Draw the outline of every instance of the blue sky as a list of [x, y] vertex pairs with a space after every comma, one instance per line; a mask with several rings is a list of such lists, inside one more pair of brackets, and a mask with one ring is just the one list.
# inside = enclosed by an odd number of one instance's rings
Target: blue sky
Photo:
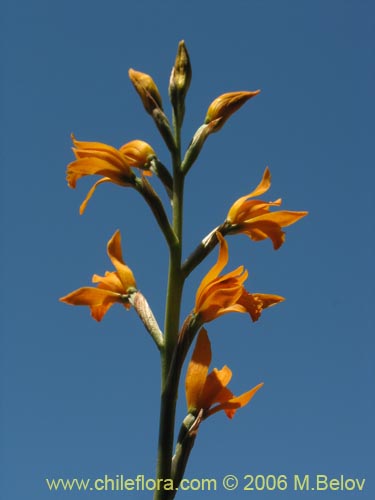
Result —
[[[267, 0], [133, 2], [85, 0], [57, 2], [20, 0], [3, 5], [2, 47], [3, 51], [1, 209], [2, 240], [1, 387], [1, 488], [7, 500], [65, 498], [68, 494], [48, 492], [44, 478], [154, 475], [158, 419], [159, 369], [157, 352], [134, 313], [115, 306], [99, 325], [92, 320], [86, 308], [72, 308], [58, 302], [59, 297], [74, 289], [89, 284], [92, 274], [112, 269], [104, 248], [116, 228], [122, 229], [124, 255], [157, 317], [162, 323], [166, 275], [166, 247], [152, 216], [135, 192], [112, 185], [100, 185], [83, 216], [78, 215], [79, 206], [92, 182], [83, 178], [74, 192], [66, 186], [65, 167], [72, 159], [70, 132], [79, 139], [103, 141], [117, 147], [137, 137], [151, 143], [162, 161], [168, 165], [168, 154], [149, 116], [144, 111], [126, 74], [130, 67], [153, 75], [168, 110], [167, 86], [179, 39], [185, 39], [194, 69], [184, 128], [185, 147], [203, 120], [209, 103], [224, 91], [263, 89], [261, 93], [230, 119], [220, 133], [210, 136], [198, 162], [193, 166], [186, 185], [185, 256], [214, 227], [223, 220], [231, 203], [257, 185], [267, 164], [274, 178], [268, 199], [282, 198], [285, 209], [310, 211], [309, 217], [288, 229], [286, 244], [276, 253], [269, 242], [251, 243], [244, 235], [229, 238], [231, 268], [243, 263], [249, 271], [249, 289], [283, 295], [288, 301], [268, 311], [256, 325], [242, 315], [229, 315], [209, 325], [215, 366], [229, 365], [234, 372], [231, 388], [238, 394], [264, 380], [264, 389], [231, 421], [219, 414], [203, 423], [185, 475], [190, 478], [253, 474], [306, 474], [366, 478], [365, 489], [357, 498], [374, 499], [374, 327], [372, 308], [374, 296], [374, 173], [372, 144], [374, 133], [374, 7], [371, 1], [340, 0], [307, 2]], [[215, 253], [191, 276], [184, 293], [184, 314], [191, 310], [197, 285], [216, 257]], [[337, 498], [337, 492], [311, 492], [308, 498]], [[178, 421], [185, 416], [184, 394], [181, 387]], [[289, 488], [280, 498], [303, 497]], [[71, 492], [69, 498], [85, 498], [85, 493]], [[225, 499], [232, 495], [220, 489], [216, 496]], [[276, 496], [273, 492], [261, 491], [258, 498]], [[180, 498], [197, 498], [198, 493], [186, 492]], [[249, 492], [236, 490], [236, 497], [247, 498]], [[340, 499], [354, 495], [340, 492]]]

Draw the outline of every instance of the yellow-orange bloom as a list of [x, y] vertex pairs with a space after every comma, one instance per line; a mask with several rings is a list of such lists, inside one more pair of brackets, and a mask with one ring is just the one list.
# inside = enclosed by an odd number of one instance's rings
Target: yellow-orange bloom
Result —
[[260, 90], [254, 91], [241, 91], [225, 93], [216, 98], [210, 105], [207, 111], [205, 122], [207, 124], [217, 119], [217, 122], [212, 132], [215, 132], [222, 128], [222, 127], [229, 117], [251, 98], [259, 94]]
[[226, 365], [220, 370], [214, 368], [212, 372], [208, 375], [208, 369], [212, 358], [210, 342], [207, 333], [205, 329], [201, 329], [197, 339], [196, 345], [190, 362], [188, 366], [185, 383], [186, 397], [187, 405], [189, 413], [196, 415], [203, 409], [203, 414], [202, 419], [206, 418], [222, 409], [229, 418], [233, 418], [236, 410], [247, 405], [257, 391], [263, 386], [262, 382], [249, 391], [244, 393], [239, 396], [234, 396], [227, 386], [231, 379], [233, 373]]
[[252, 293], [247, 292], [243, 285], [248, 276], [248, 272], [241, 266], [229, 273], [219, 276], [219, 275], [226, 265], [228, 261], [228, 246], [224, 238], [218, 231], [216, 234], [220, 245], [218, 259], [216, 263], [205, 276], [200, 284], [196, 294], [194, 313], [198, 315], [201, 323], [207, 323], [219, 317], [224, 314], [232, 312], [249, 313], [253, 321], [258, 320], [263, 309], [267, 308], [284, 300], [282, 296], [267, 294]]
[[77, 141], [72, 134], [72, 140], [74, 145], [73, 149], [76, 159], [68, 165], [66, 176], [69, 187], [75, 188], [78, 179], [88, 175], [99, 175], [104, 176], [98, 180], [90, 190], [80, 208], [80, 213], [83, 213], [89, 200], [93, 194], [97, 186], [105, 182], [111, 182], [123, 186], [134, 186], [135, 174], [130, 167], [135, 167], [143, 169], [147, 169], [150, 161], [155, 156], [155, 152], [150, 145], [143, 141], [137, 140], [125, 144], [119, 149], [103, 143], [97, 142], [89, 142]]
[[109, 241], [107, 247], [107, 252], [110, 259], [116, 270], [113, 272], [106, 272], [104, 277], [94, 274], [92, 278], [92, 282], [97, 284], [97, 288], [91, 287], [82, 287], [61, 298], [60, 301], [73, 305], [82, 305], [90, 307], [92, 317], [99, 322], [115, 302], [123, 304], [126, 309], [131, 308], [128, 299], [128, 294], [136, 290], [136, 283], [131, 269], [125, 264], [122, 256], [120, 231], [117, 230]]
[[274, 212], [270, 212], [270, 207], [281, 205], [282, 200], [278, 199], [273, 202], [267, 202], [260, 200], [250, 200], [250, 199], [263, 194], [271, 187], [271, 175], [268, 166], [264, 172], [262, 180], [256, 188], [250, 193], [238, 199], [232, 206], [229, 211], [226, 220], [233, 226], [230, 233], [243, 233], [250, 237], [253, 241], [259, 241], [267, 238], [271, 238], [275, 250], [279, 248], [283, 243], [285, 239], [285, 233], [281, 228], [293, 224], [309, 213], [305, 211], [288, 211], [282, 210]]

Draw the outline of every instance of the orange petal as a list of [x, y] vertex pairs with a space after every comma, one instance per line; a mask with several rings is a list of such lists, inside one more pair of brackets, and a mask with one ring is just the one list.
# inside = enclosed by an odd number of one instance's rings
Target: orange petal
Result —
[[107, 144], [101, 142], [89, 141], [80, 141], [76, 140], [74, 134], [71, 134], [71, 138], [75, 148], [73, 151], [77, 150], [81, 150], [94, 151], [106, 153], [114, 158], [119, 158], [119, 150]]
[[208, 371], [208, 368], [211, 361], [211, 345], [206, 331], [203, 327], [199, 333], [195, 347], [186, 373], [185, 386], [187, 406], [189, 411], [193, 410], [200, 409], [200, 396], [206, 380]]
[[96, 321], [100, 322], [104, 316], [108, 311], [113, 304], [114, 303], [109, 302], [108, 303], [90, 307], [91, 311], [91, 315]]
[[281, 296], [272, 294], [268, 294], [254, 293], [253, 295], [256, 299], [261, 301], [262, 305], [262, 309], [265, 309], [272, 306], [284, 301], [285, 301], [285, 298]]
[[[214, 403], [218, 401], [219, 396], [226, 387], [231, 379], [232, 373], [228, 366], [224, 366], [221, 370], [215, 368], [207, 377], [205, 383], [201, 396], [200, 403], [200, 407], [204, 409], [209, 409]], [[230, 397], [234, 396], [230, 392]]]
[[248, 404], [255, 394], [264, 384], [260, 383], [249, 391], [239, 396], [233, 398], [210, 409], [207, 414], [207, 417], [221, 410], [224, 410], [229, 418], [233, 418], [234, 415], [237, 409], [243, 407]]
[[258, 216], [252, 220], [252, 222], [265, 221], [270, 221], [276, 223], [282, 227], [286, 227], [293, 224], [303, 217], [309, 213], [306, 211], [288, 211], [282, 210]]
[[277, 295], [267, 294], [261, 294], [255, 293], [251, 294], [244, 289], [241, 297], [238, 301], [239, 304], [242, 305], [249, 314], [254, 322], [258, 320], [263, 310], [264, 309], [276, 304], [285, 300], [283, 297]]
[[236, 220], [237, 214], [241, 208], [241, 206], [248, 198], [252, 198], [256, 196], [259, 196], [266, 192], [270, 188], [271, 184], [271, 176], [270, 171], [268, 167], [266, 167], [261, 181], [255, 189], [247, 195], [240, 198], [233, 204], [228, 213], [227, 218], [229, 222]]
[[125, 292], [121, 281], [117, 273], [118, 272], [106, 272], [104, 277], [94, 274], [92, 278], [92, 283], [98, 283], [98, 287], [103, 289], [110, 290], [116, 292], [120, 294], [124, 294]]
[[81, 216], [85, 211], [87, 206], [87, 205], [89, 201], [93, 195], [97, 187], [101, 184], [107, 182], [111, 182], [111, 178], [105, 177], [96, 182], [90, 189], [81, 205], [80, 204], [79, 212]]
[[120, 232], [121, 231], [117, 230], [112, 237], [108, 243], [107, 248], [107, 252], [110, 259], [115, 267], [122, 284], [126, 293], [128, 288], [137, 286], [132, 272], [129, 267], [125, 265], [122, 255], [121, 242], [121, 237]]
[[108, 177], [120, 184], [127, 184], [134, 176], [134, 174], [128, 166], [122, 165], [121, 168], [117, 166], [113, 163], [101, 158], [96, 157], [86, 157], [80, 158], [70, 163], [67, 168], [67, 180], [70, 187], [74, 187], [74, 178], [77, 177], [77, 178], [89, 175], [100, 175]]
[[272, 241], [274, 249], [276, 250], [281, 247], [285, 240], [285, 232], [281, 229], [280, 225], [276, 223], [269, 220], [259, 220], [259, 217], [257, 221], [246, 222], [241, 225], [239, 232], [246, 234], [254, 241], [260, 241], [268, 238]]
[[113, 302], [119, 301], [119, 294], [108, 290], [91, 287], [82, 287], [59, 299], [61, 301], [73, 305], [96, 306], [104, 303]]
[[230, 221], [233, 224], [240, 224], [244, 222], [249, 222], [256, 217], [270, 213], [270, 207], [276, 206], [280, 206], [282, 202], [280, 198], [272, 202], [265, 202], [261, 200], [250, 200], [244, 201], [238, 209], [234, 219]]
[[221, 233], [217, 231], [216, 235], [219, 241], [220, 245], [219, 253], [217, 262], [214, 265], [205, 276], [200, 284], [196, 294], [196, 303], [198, 302], [199, 298], [205, 287], [215, 279], [225, 267], [228, 261], [228, 247], [227, 243]]

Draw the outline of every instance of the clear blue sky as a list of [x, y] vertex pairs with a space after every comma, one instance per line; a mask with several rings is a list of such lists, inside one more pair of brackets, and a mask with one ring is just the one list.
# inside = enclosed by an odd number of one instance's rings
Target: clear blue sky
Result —
[[[203, 423], [185, 475], [190, 478], [253, 474], [313, 474], [366, 478], [365, 492], [355, 494], [331, 492], [310, 493], [308, 498], [374, 498], [374, 325], [372, 308], [374, 300], [374, 47], [375, 7], [369, 0], [293, 1], [266, 0], [126, 2], [118, 0], [8, 1], [2, 8], [2, 26], [1, 243], [1, 433], [0, 480], [4, 500], [84, 498], [85, 493], [49, 493], [43, 479], [49, 477], [153, 476], [157, 438], [159, 379], [158, 354], [134, 313], [115, 306], [99, 325], [90, 318], [88, 308], [74, 308], [58, 302], [59, 297], [90, 282], [91, 275], [112, 269], [105, 252], [106, 243], [117, 227], [122, 231], [125, 259], [135, 273], [138, 284], [162, 323], [166, 268], [166, 248], [149, 211], [135, 192], [112, 185], [101, 185], [81, 218], [77, 210], [92, 181], [84, 178], [74, 192], [66, 186], [65, 167], [72, 159], [70, 132], [82, 140], [97, 140], [118, 146], [137, 137], [151, 143], [163, 162], [168, 163], [168, 155], [149, 116], [145, 113], [127, 77], [129, 66], [154, 76], [168, 110], [167, 86], [179, 39], [185, 39], [193, 65], [193, 80], [187, 100], [184, 146], [203, 120], [208, 104], [222, 92], [261, 88], [263, 92], [231, 118], [220, 133], [210, 137], [186, 184], [185, 254], [224, 218], [231, 203], [257, 185], [267, 164], [271, 170], [274, 182], [266, 199], [282, 198], [285, 209], [310, 211], [310, 216], [288, 229], [286, 244], [275, 253], [269, 241], [253, 244], [244, 236], [229, 238], [231, 268], [243, 263], [250, 272], [249, 287], [252, 291], [279, 293], [288, 301], [266, 312], [256, 325], [242, 315], [229, 315], [208, 326], [214, 354], [213, 366], [230, 365], [234, 374], [231, 387], [238, 394], [263, 380], [266, 384], [249, 406], [239, 412], [231, 422], [221, 413]], [[290, 488], [283, 493], [218, 491], [217, 498], [301, 498]], [[192, 308], [196, 286], [216, 254], [192, 275], [184, 294], [184, 313]], [[177, 419], [186, 414], [183, 390]], [[199, 493], [185, 492], [180, 498], [199, 499]], [[118, 498], [122, 493], [101, 493], [101, 497]]]

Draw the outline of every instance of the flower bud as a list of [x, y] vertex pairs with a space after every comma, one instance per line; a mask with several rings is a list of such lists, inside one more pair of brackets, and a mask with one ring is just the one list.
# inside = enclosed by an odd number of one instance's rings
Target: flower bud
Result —
[[180, 41], [174, 67], [173, 67], [170, 78], [169, 87], [169, 93], [172, 105], [177, 108], [180, 102], [184, 100], [190, 85], [192, 75], [192, 71], [189, 56], [184, 41]]
[[129, 77], [141, 99], [146, 110], [150, 115], [152, 112], [156, 107], [162, 109], [162, 100], [158, 89], [156, 85], [151, 76], [144, 73], [129, 69]]
[[246, 102], [251, 98], [259, 94], [260, 90], [255, 91], [242, 91], [225, 93], [215, 99], [208, 108], [205, 120], [206, 125], [214, 120], [220, 119], [212, 131], [215, 132], [221, 129], [227, 119], [235, 112]]

